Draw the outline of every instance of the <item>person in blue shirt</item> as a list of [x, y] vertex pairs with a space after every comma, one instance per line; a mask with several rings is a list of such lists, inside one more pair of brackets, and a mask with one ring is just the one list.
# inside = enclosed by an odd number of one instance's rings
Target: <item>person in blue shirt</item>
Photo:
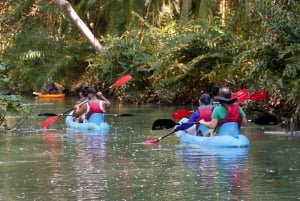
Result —
[[59, 93], [58, 87], [56, 85], [54, 81], [51, 81], [51, 83], [48, 89], [47, 90], [48, 93], [51, 94], [55, 94]]

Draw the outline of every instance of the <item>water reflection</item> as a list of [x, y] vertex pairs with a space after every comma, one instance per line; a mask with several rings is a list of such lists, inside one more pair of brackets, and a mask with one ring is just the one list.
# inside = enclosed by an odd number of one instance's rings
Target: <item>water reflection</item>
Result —
[[58, 133], [54, 130], [42, 130], [42, 134], [44, 143], [47, 150], [51, 152], [51, 153], [55, 153], [59, 151], [60, 142], [60, 138]]
[[51, 193], [57, 199], [61, 199], [60, 187], [68, 188], [71, 194], [66, 197], [72, 197], [76, 200], [83, 200], [86, 198], [101, 198], [101, 192], [107, 188], [107, 178], [105, 170], [106, 150], [106, 136], [91, 132], [88, 133], [72, 131], [67, 131], [65, 137], [69, 138], [63, 141], [57, 139], [62, 137], [61, 134], [54, 131], [43, 131], [43, 137], [45, 146], [49, 152], [48, 154], [47, 165], [49, 169], [48, 177], [53, 189]]
[[70, 131], [66, 133], [71, 140], [68, 142], [73, 142], [73, 153], [72, 164], [74, 169], [75, 183], [75, 191], [78, 192], [76, 197], [81, 200], [87, 197], [92, 198], [96, 198], [100, 197], [99, 193], [107, 188], [107, 177], [105, 171], [106, 145], [106, 137], [107, 136], [91, 132], [81, 132]]
[[246, 197], [249, 193], [250, 179], [248, 164], [248, 148], [203, 148], [187, 146], [183, 145], [179, 145], [176, 150], [176, 153], [179, 159], [190, 168], [194, 175], [194, 183], [201, 186], [201, 189], [203, 189], [203, 193], [208, 196], [217, 195], [220, 197], [231, 200], [240, 199], [244, 196]]

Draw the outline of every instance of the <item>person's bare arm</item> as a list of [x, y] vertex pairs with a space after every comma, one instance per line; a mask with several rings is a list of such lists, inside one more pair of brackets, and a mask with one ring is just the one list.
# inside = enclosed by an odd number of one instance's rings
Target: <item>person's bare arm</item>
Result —
[[242, 119], [242, 123], [243, 125], [247, 125], [248, 121], [246, 117], [245, 117], [243, 118]]
[[198, 122], [201, 124], [211, 129], [215, 129], [218, 123], [218, 120], [216, 119], [212, 119], [211, 121], [207, 122], [204, 120], [202, 119]]
[[105, 106], [106, 108], [110, 107], [111, 103], [101, 92], [97, 92], [96, 96], [97, 94], [97, 98], [98, 97], [104, 101], [105, 102]]
[[74, 107], [74, 112], [75, 116], [80, 116], [86, 112], [87, 108], [87, 103], [81, 105], [80, 104], [76, 104]]

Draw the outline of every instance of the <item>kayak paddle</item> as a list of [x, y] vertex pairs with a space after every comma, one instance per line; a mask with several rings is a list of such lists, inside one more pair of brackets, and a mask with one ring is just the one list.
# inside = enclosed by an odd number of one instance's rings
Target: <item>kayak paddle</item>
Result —
[[117, 114], [108, 114], [104, 113], [105, 116], [109, 116], [118, 117], [125, 117], [134, 116], [134, 114], [127, 113]]
[[248, 98], [248, 89], [244, 89], [240, 90], [232, 94], [231, 99], [237, 98], [238, 102], [241, 103], [247, 100]]
[[[179, 125], [179, 123], [177, 123], [171, 119], [158, 119], [156, 120], [155, 120], [152, 126], [152, 130], [159, 130], [172, 128], [177, 125]], [[149, 145], [158, 143], [158, 142], [166, 137], [171, 135], [176, 132], [174, 129], [173, 131], [167, 134], [156, 139], [152, 139], [144, 141], [143, 144]], [[185, 123], [180, 123], [183, 124], [199, 124], [199, 122], [187, 122]]]
[[255, 101], [259, 101], [264, 99], [267, 98], [268, 94], [268, 92], [266, 91], [261, 91], [255, 92], [249, 95], [247, 89], [243, 89], [239, 91], [237, 91], [237, 92], [233, 94], [231, 98], [234, 99], [232, 98], [237, 98], [239, 103], [241, 103], [247, 100]]
[[[41, 127], [41, 128], [45, 128], [50, 125], [56, 121], [61, 117], [67, 114], [73, 110], [75, 108], [72, 108], [66, 111], [61, 114], [56, 114], [56, 116], [53, 116], [48, 118], [42, 122]], [[103, 90], [102, 92], [103, 92], [109, 89], [118, 87], [124, 84], [133, 78], [132, 77], [132, 76], [128, 74], [127, 74], [118, 79], [115, 83], [108, 88]], [[88, 102], [88, 100], [78, 104], [81, 105]]]
[[174, 121], [171, 119], [158, 119], [154, 121], [152, 126], [152, 130], [157, 130], [168, 129], [172, 128], [177, 125], [186, 124], [199, 124], [199, 122], [192, 122], [178, 123]]
[[177, 123], [171, 119], [158, 119], [154, 121], [152, 126], [152, 130], [157, 130], [168, 129], [172, 128], [177, 125]]
[[266, 91], [260, 91], [258, 92], [257, 92], [250, 94], [249, 99], [253, 101], [257, 101], [262, 100], [267, 98], [268, 94], [268, 92]]
[[183, 109], [179, 110], [175, 112], [173, 112], [171, 116], [172, 116], [173, 119], [178, 120], [182, 118], [184, 118], [189, 117], [192, 111], [187, 110]]
[[[62, 113], [64, 114], [49, 113], [40, 113], [42, 114], [38, 114], [38, 116], [45, 116], [49, 117], [61, 115], [64, 116], [71, 116], [73, 115]], [[119, 117], [119, 116], [121, 117], [134, 116], [134, 114], [125, 113], [119, 114], [108, 114], [104, 113], [104, 115], [109, 116]]]
[[176, 132], [175, 130], [167, 134], [156, 139], [152, 139], [144, 141], [143, 144], [148, 145], [156, 144], [157, 143], [161, 140], [170, 135], [171, 135]]

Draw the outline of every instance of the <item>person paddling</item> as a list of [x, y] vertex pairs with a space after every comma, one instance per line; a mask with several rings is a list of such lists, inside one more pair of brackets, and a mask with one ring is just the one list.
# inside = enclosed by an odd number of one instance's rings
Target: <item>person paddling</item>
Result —
[[[80, 116], [84, 114], [86, 114], [87, 121], [88, 120], [92, 114], [99, 113], [101, 114], [106, 112], [106, 108], [107, 109], [110, 107], [111, 103], [108, 99], [107, 100], [101, 92], [96, 92], [95, 88], [92, 88], [92, 87], [87, 90], [88, 98], [89, 99], [87, 103], [82, 105], [78, 104], [77, 103], [74, 107], [74, 115], [76, 116]], [[100, 99], [96, 98], [99, 97]]]
[[[80, 90], [78, 96], [79, 94], [79, 100], [75, 103], [78, 104], [79, 104], [88, 100], [89, 100], [88, 97], [88, 91], [89, 87], [85, 87]], [[85, 113], [80, 116], [75, 116], [74, 112], [73, 114], [73, 121], [75, 122], [82, 123], [86, 120], [86, 116]]]
[[54, 81], [51, 81], [50, 85], [47, 90], [48, 93], [51, 94], [58, 94], [59, 92], [59, 90]]
[[245, 113], [242, 108], [238, 106], [237, 100], [236, 98], [232, 99], [231, 98], [231, 92], [230, 88], [226, 87], [222, 87], [221, 89], [220, 87], [220, 97], [219, 101], [221, 105], [214, 108], [211, 118], [212, 118], [211, 121], [206, 121], [205, 119], [201, 119], [199, 122], [200, 124], [212, 129], [216, 129], [217, 134], [219, 130], [222, 125], [223, 124], [229, 122], [236, 122], [240, 128], [241, 124], [247, 124], [246, 114]]
[[78, 96], [79, 94], [79, 100], [77, 101], [77, 105], [78, 104], [87, 100], [88, 100], [88, 91], [89, 87], [85, 87], [80, 90]]
[[[197, 111], [196, 111], [189, 117], [188, 121], [184, 122], [184, 124], [179, 125], [175, 127], [175, 131], [184, 130], [191, 128], [193, 125], [201, 119], [205, 119], [206, 121], [210, 121], [213, 108], [213, 107], [211, 104], [211, 99], [209, 94], [205, 93], [203, 93], [200, 97], [199, 102], [200, 106]], [[190, 131], [197, 135], [202, 136], [207, 132], [207, 129], [197, 126], [196, 127], [196, 131]], [[194, 123], [189, 123], [189, 122], [193, 122]]]

